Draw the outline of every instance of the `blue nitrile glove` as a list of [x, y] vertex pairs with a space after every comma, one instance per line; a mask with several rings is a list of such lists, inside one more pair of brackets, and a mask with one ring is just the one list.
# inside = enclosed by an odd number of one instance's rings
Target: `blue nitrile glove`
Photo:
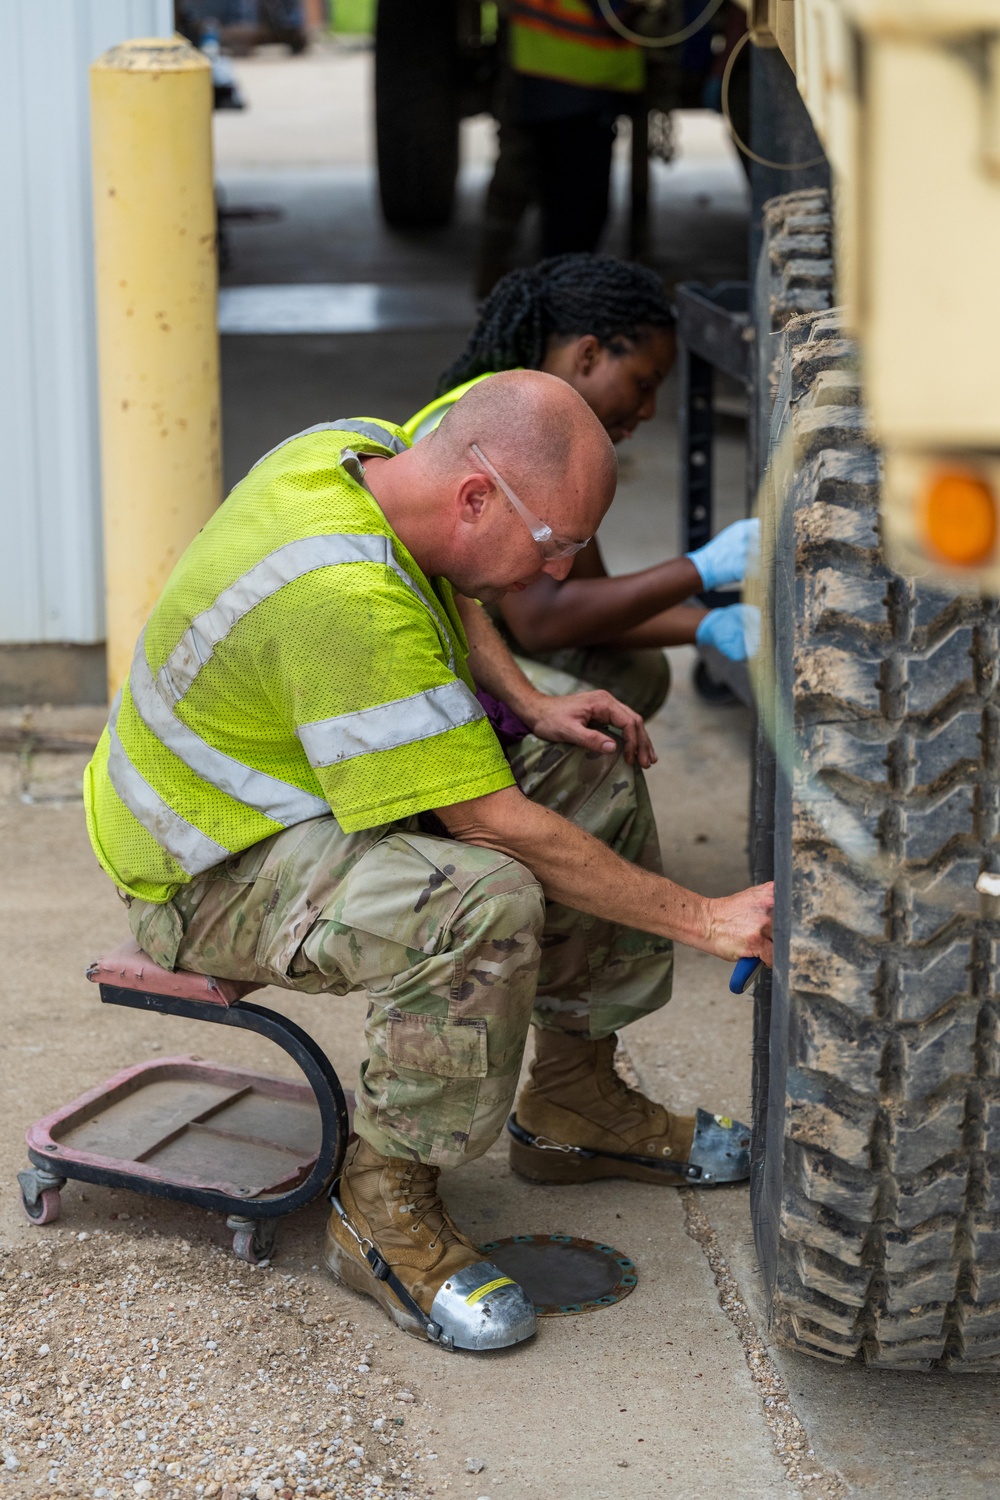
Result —
[[759, 646], [759, 630], [760, 624], [759, 609], [743, 603], [712, 610], [702, 619], [696, 631], [696, 643], [701, 646], [712, 646], [731, 661], [743, 661], [756, 654]]
[[706, 545], [685, 555], [695, 564], [707, 591], [741, 584], [745, 578], [751, 558], [759, 551], [759, 519], [753, 518], [736, 522], [725, 528]]

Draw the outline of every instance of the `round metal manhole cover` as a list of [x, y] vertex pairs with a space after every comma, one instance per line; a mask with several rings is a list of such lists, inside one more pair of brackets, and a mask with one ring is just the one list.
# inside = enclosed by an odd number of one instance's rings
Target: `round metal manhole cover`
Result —
[[566, 1235], [520, 1235], [484, 1244], [480, 1248], [498, 1268], [518, 1282], [532, 1302], [539, 1316], [555, 1316], [579, 1314], [614, 1305], [630, 1293], [637, 1283], [637, 1271], [632, 1261], [610, 1246]]

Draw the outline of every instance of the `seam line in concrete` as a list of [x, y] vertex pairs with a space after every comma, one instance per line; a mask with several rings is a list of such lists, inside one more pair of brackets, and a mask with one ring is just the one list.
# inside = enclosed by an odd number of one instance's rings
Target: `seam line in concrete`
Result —
[[777, 1456], [788, 1478], [808, 1500], [845, 1500], [850, 1492], [841, 1475], [824, 1467], [812, 1452], [807, 1432], [792, 1403], [788, 1388], [759, 1333], [724, 1254], [715, 1231], [695, 1190], [686, 1186], [679, 1191], [684, 1207], [686, 1232], [702, 1249], [714, 1277], [720, 1305], [736, 1331], [751, 1379], [761, 1399], [762, 1412]]
[[[846, 1500], [851, 1492], [841, 1475], [824, 1467], [811, 1450], [806, 1429], [794, 1409], [787, 1386], [758, 1331], [697, 1192], [688, 1186], [677, 1189], [684, 1208], [686, 1232], [700, 1247], [714, 1276], [719, 1303], [737, 1334], [752, 1382], [760, 1396], [763, 1416], [777, 1456], [789, 1481], [796, 1486], [805, 1500]], [[644, 1093], [641, 1079], [625, 1045], [619, 1040], [615, 1061], [616, 1071], [628, 1086]]]

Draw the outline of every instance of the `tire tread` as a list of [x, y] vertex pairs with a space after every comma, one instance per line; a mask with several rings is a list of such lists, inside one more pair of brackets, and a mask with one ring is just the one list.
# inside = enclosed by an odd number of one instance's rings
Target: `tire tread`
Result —
[[778, 716], [797, 747], [775, 839], [787, 841], [794, 878], [786, 899], [787, 1043], [780, 1214], [772, 1309], [778, 1340], [819, 1357], [896, 1369], [1000, 1370], [1000, 1005], [994, 990], [1000, 911], [981, 910], [973, 886], [980, 869], [1000, 869], [1000, 608], [996, 601], [952, 597], [891, 572], [882, 558], [878, 514], [880, 457], [866, 426], [855, 346], [829, 302], [829, 217], [824, 193], [812, 191], [772, 201], [764, 211], [773, 325], [784, 329], [782, 358], [770, 375], [776, 397], [772, 505], [790, 510], [773, 518], [777, 660], [792, 662], [792, 683], [777, 682]]

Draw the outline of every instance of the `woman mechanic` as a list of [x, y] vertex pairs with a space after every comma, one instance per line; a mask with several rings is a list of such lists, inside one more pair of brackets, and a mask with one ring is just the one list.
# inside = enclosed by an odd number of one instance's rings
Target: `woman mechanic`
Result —
[[[655, 414], [657, 390], [675, 362], [676, 346], [673, 314], [659, 278], [649, 269], [627, 262], [586, 254], [567, 254], [503, 276], [486, 299], [465, 350], [440, 379], [437, 398], [405, 424], [411, 441], [426, 435], [470, 385], [494, 372], [531, 367], [562, 377], [583, 396], [617, 445]], [[745, 605], [710, 610], [687, 602], [702, 591], [742, 583], [758, 523], [748, 520], [734, 523], [697, 551], [628, 575], [608, 576], [597, 538], [578, 554], [565, 581], [544, 575], [523, 592], [507, 594], [499, 604], [500, 623], [528, 674], [548, 691], [571, 690], [543, 680], [532, 664], [541, 663], [608, 690], [647, 717], [663, 704], [670, 686], [670, 670], [662, 647], [693, 643], [711, 645], [733, 660], [745, 659]]]

